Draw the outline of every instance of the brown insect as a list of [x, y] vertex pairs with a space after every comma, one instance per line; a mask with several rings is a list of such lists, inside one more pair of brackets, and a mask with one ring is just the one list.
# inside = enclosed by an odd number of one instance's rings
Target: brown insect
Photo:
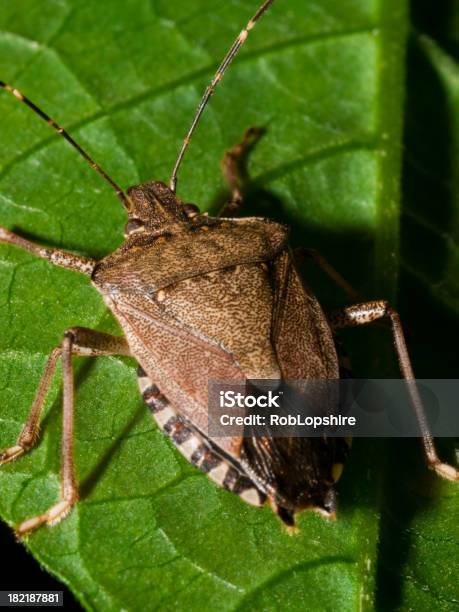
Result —
[[[67, 329], [61, 344], [51, 353], [28, 418], [15, 445], [0, 453], [0, 464], [17, 458], [37, 443], [41, 411], [57, 364], [62, 359], [63, 385], [62, 479], [60, 500], [40, 516], [32, 517], [18, 526], [17, 533], [22, 536], [44, 524], [52, 525], [67, 515], [79, 498], [73, 457], [74, 391], [71, 355], [94, 356], [119, 354], [134, 357], [139, 364], [138, 377], [143, 397], [159, 425], [190, 462], [208, 474], [216, 482], [255, 506], [268, 502], [287, 525], [293, 525], [295, 513], [308, 507], [331, 517], [335, 516], [334, 484], [339, 477], [349, 447], [343, 438], [236, 438], [212, 440], [207, 433], [207, 397], [209, 380], [282, 379], [337, 379], [341, 373], [333, 332], [342, 327], [361, 325], [384, 319], [390, 323], [403, 378], [413, 382], [414, 378], [398, 314], [384, 301], [361, 302], [326, 317], [313, 294], [300, 278], [287, 243], [288, 228], [265, 218], [233, 218], [243, 204], [241, 172], [246, 154], [261, 132], [255, 128], [247, 131], [242, 142], [226, 153], [222, 167], [233, 196], [217, 218], [202, 214], [196, 205], [184, 203], [176, 194], [178, 170], [200, 116], [225, 71], [256, 23], [275, 0], [266, 0], [234, 42], [204, 94], [175, 164], [169, 187], [160, 182], [149, 182], [123, 191], [59, 125], [16, 89], [0, 81], [1, 85], [58, 131], [115, 190], [128, 215], [123, 246], [99, 261], [35, 244], [1, 227], [0, 242], [12, 244], [64, 268], [89, 276], [123, 329], [125, 337], [116, 337], [81, 327]], [[458, 480], [458, 471], [438, 458], [415, 383], [409, 385], [411, 399], [423, 436], [423, 446], [428, 466], [447, 479]], [[320, 255], [308, 252], [315, 262], [353, 298], [356, 293]]]

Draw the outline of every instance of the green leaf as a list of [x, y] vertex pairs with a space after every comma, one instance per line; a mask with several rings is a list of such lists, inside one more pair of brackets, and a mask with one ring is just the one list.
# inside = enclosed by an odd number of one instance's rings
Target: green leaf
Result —
[[[65, 522], [37, 531], [26, 544], [38, 561], [68, 584], [86, 608], [100, 610], [193, 609], [334, 610], [368, 610], [391, 603], [415, 602], [409, 545], [393, 546], [386, 513], [396, 503], [380, 479], [383, 446], [358, 440], [339, 488], [339, 519], [332, 524], [309, 512], [299, 516], [299, 534], [290, 537], [269, 508], [255, 509], [217, 487], [183, 460], [155, 426], [139, 398], [133, 364], [128, 359], [102, 358], [92, 361], [77, 360], [76, 459], [82, 499]], [[264, 125], [268, 131], [249, 159], [253, 185], [246, 213], [275, 216], [294, 226], [293, 243], [319, 248], [360, 290], [371, 296], [395, 298], [399, 269], [400, 190], [406, 34], [408, 30], [407, 3], [402, 0], [292, 0], [276, 3], [255, 29], [207, 108], [182, 168], [178, 194], [211, 210], [225, 191], [218, 164], [225, 149], [237, 142], [249, 125]], [[257, 7], [257, 0], [119, 1], [24, 0], [19, 4], [3, 2], [0, 17], [0, 76], [21, 89], [68, 130], [118, 182], [125, 186], [150, 179], [167, 180], [200, 95], [232, 40]], [[124, 214], [112, 192], [70, 147], [24, 106], [5, 94], [0, 96], [0, 223], [40, 241], [96, 257], [106, 255], [122, 241]], [[75, 324], [114, 332], [118, 329], [90, 282], [11, 247], [0, 246], [0, 448], [14, 442], [30, 406], [48, 353], [61, 341], [63, 330]], [[40, 443], [29, 455], [0, 469], [0, 513], [10, 525], [42, 511], [57, 499], [59, 487], [60, 381], [57, 375], [49, 397]], [[347, 335], [358, 374], [385, 375], [389, 353], [376, 334], [356, 332], [357, 342]], [[454, 546], [454, 526], [446, 511], [454, 492], [452, 485], [440, 484], [443, 500], [424, 511], [415, 532], [436, 542], [447, 527]], [[451, 292], [457, 279], [452, 266], [444, 281], [449, 291], [431, 298], [456, 309]], [[331, 287], [312, 272], [311, 278], [327, 305], [337, 300]], [[414, 269], [418, 277], [426, 274], [420, 258], [410, 264], [403, 250], [403, 270]], [[436, 588], [444, 592], [446, 578], [435, 572]], [[411, 514], [404, 518], [397, 533], [410, 529]], [[396, 581], [400, 597], [390, 599], [387, 593]], [[399, 491], [412, 480], [406, 470]], [[437, 512], [444, 518], [435, 528]], [[375, 580], [380, 582], [375, 604]]]
[[[458, 378], [459, 360], [456, 343], [459, 336], [459, 260], [458, 256], [459, 220], [459, 7], [456, 1], [438, 4], [429, 0], [413, 4], [413, 25], [408, 47], [408, 58], [402, 222], [401, 243], [400, 308], [408, 324], [410, 345], [418, 377]], [[459, 590], [457, 576], [459, 572], [459, 529], [457, 521], [459, 502], [457, 486], [440, 481], [423, 469], [415, 441], [391, 444], [386, 474], [385, 501], [382, 514], [378, 603], [382, 609], [450, 611], [459, 607]], [[457, 464], [459, 456], [452, 441], [440, 440], [441, 456]]]

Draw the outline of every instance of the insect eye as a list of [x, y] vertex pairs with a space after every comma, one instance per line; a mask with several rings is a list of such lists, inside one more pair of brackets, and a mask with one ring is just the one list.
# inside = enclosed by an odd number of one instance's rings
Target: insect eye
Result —
[[191, 219], [200, 213], [200, 209], [197, 205], [190, 203], [188, 203], [183, 205], [183, 210], [186, 216]]
[[128, 222], [125, 227], [125, 235], [129, 235], [133, 233], [139, 232], [144, 230], [144, 224], [141, 220], [136, 218], [131, 218]]

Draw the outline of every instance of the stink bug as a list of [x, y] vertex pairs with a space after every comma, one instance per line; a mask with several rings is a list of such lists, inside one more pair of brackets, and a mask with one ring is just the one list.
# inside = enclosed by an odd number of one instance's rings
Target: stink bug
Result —
[[[334, 484], [340, 475], [348, 447], [344, 438], [234, 438], [216, 441], [209, 436], [207, 425], [208, 380], [273, 379], [337, 379], [341, 371], [333, 333], [339, 328], [386, 320], [391, 328], [403, 378], [414, 379], [398, 314], [384, 301], [361, 302], [326, 317], [313, 293], [302, 282], [287, 242], [288, 232], [285, 226], [263, 218], [235, 218], [243, 203], [241, 172], [245, 155], [261, 133], [256, 127], [248, 130], [241, 142], [225, 154], [223, 169], [233, 197], [217, 218], [202, 214], [196, 205], [184, 203], [176, 194], [179, 167], [202, 113], [221, 78], [253, 27], [275, 0], [266, 0], [236, 39], [205, 92], [179, 154], [169, 185], [153, 181], [129, 188], [125, 193], [64, 129], [15, 88], [1, 81], [0, 86], [22, 101], [65, 138], [111, 186], [128, 213], [123, 246], [99, 261], [35, 244], [1, 227], [0, 241], [17, 246], [59, 266], [88, 275], [121, 325], [126, 337], [117, 337], [80, 327], [68, 328], [61, 344], [51, 353], [29, 416], [16, 444], [0, 453], [1, 464], [17, 458], [37, 443], [40, 415], [57, 362], [62, 359], [63, 387], [62, 485], [60, 500], [42, 515], [26, 520], [16, 529], [21, 536], [44, 524], [52, 525], [67, 515], [79, 498], [73, 459], [73, 427], [74, 397], [72, 355], [95, 356], [118, 354], [134, 357], [139, 364], [138, 379], [143, 397], [158, 423], [187, 459], [218, 483], [253, 505], [261, 505], [268, 501], [286, 525], [293, 526], [296, 512], [310, 507], [329, 517], [335, 516]], [[458, 470], [440, 461], [427, 426], [419, 394], [414, 383], [409, 385], [411, 401], [420, 425], [427, 464], [443, 478], [458, 480]], [[319, 254], [308, 252], [315, 262], [351, 296], [355, 293]]]

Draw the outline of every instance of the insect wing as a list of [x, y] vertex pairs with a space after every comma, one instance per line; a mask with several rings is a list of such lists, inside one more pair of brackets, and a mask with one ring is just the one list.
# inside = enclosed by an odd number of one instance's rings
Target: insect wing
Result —
[[[126, 301], [122, 296], [117, 302], [115, 311], [123, 327], [134, 355], [153, 381], [160, 381], [161, 391], [168, 399], [200, 432], [207, 436], [208, 428], [208, 381], [212, 379], [219, 380], [242, 380], [244, 375], [233, 356], [221, 347], [168, 317], [161, 312], [156, 304], [146, 297], [137, 296]], [[219, 444], [224, 451], [237, 455], [241, 440], [237, 438], [222, 438]], [[170, 358], [164, 359], [165, 353]]]

